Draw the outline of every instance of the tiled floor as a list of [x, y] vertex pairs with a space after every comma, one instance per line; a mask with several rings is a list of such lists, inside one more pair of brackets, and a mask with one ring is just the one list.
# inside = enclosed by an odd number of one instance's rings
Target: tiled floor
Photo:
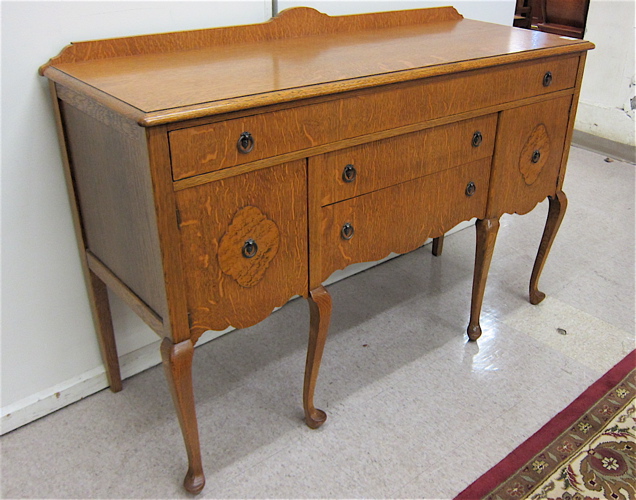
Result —
[[[300, 404], [308, 319], [305, 301], [295, 300], [258, 326], [223, 337], [197, 349], [195, 360], [195, 387], [207, 485], [200, 498], [448, 498], [454, 496], [550, 419], [634, 347], [634, 166], [573, 148], [565, 188], [571, 204], [540, 283], [548, 298], [537, 307], [526, 301], [528, 279], [548, 207], [545, 201], [527, 216], [503, 216], [482, 314], [483, 337], [476, 343], [465, 342], [474, 256], [474, 231], [470, 228], [447, 238], [442, 258], [431, 257], [430, 245], [329, 287], [335, 308], [316, 396], [317, 403], [330, 417], [321, 429], [313, 431], [304, 426]], [[120, 395], [105, 391], [2, 437], [2, 496], [37, 498], [189, 498], [180, 487], [187, 463], [179, 429], [159, 366], [128, 380]]]

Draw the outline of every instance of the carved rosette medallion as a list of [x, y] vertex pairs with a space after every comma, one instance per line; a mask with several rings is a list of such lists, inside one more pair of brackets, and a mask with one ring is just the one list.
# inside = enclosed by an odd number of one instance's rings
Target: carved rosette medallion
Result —
[[522, 149], [519, 160], [519, 170], [523, 178], [526, 185], [531, 185], [536, 181], [547, 162], [550, 154], [550, 140], [547, 129], [544, 124], [539, 124], [532, 131]]
[[275, 222], [267, 218], [258, 207], [246, 206], [238, 211], [234, 216], [226, 232], [220, 240], [218, 259], [220, 267], [224, 274], [232, 277], [240, 285], [247, 288], [252, 287], [261, 281], [266, 271], [279, 249], [280, 235], [278, 227]]

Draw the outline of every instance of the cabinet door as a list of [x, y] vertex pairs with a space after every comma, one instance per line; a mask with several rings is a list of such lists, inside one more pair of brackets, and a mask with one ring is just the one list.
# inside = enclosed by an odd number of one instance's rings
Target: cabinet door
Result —
[[187, 297], [192, 333], [196, 337], [206, 330], [222, 330], [229, 326], [241, 328], [256, 324], [270, 314], [275, 307], [282, 306], [294, 295], [306, 295], [308, 275], [307, 265], [306, 162], [302, 160], [244, 174], [177, 192], [177, 201], [179, 210], [183, 266], [187, 284]]
[[556, 99], [501, 112], [498, 128], [490, 187], [490, 198], [487, 212], [489, 217], [499, 216], [505, 213], [527, 213], [548, 196], [555, 193], [562, 158], [571, 103], [571, 95]]

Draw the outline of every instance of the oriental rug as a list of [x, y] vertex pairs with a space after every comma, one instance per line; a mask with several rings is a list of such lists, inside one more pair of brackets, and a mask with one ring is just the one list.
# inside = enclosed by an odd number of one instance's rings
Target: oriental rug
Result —
[[636, 499], [636, 351], [632, 351], [629, 355], [593, 384], [571, 404], [500, 462], [457, 496], [456, 500], [476, 499], [499, 500], [511, 499], [550, 500], [619, 500]]

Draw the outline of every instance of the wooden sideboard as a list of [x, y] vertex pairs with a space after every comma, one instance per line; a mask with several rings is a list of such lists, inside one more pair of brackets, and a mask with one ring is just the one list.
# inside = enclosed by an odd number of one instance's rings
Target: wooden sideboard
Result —
[[121, 380], [106, 288], [120, 296], [162, 339], [161, 354], [187, 450], [189, 467], [184, 483], [187, 490], [197, 494], [204, 486], [191, 372], [194, 345], [204, 331], [253, 326], [297, 294], [309, 299], [310, 330], [303, 399], [307, 424], [314, 429], [325, 421], [326, 414], [314, 406], [313, 396], [333, 305], [323, 283], [333, 272], [346, 266], [416, 249], [432, 236], [435, 254], [441, 254], [444, 233], [462, 221], [477, 218], [476, 258], [468, 335], [472, 341], [480, 337], [479, 314], [501, 214], [528, 212], [548, 196], [549, 214], [530, 282], [530, 302], [542, 301], [538, 280], [567, 205], [562, 188], [586, 53], [592, 43], [464, 19], [451, 6], [429, 9], [334, 17], [306, 8], [290, 9], [262, 24], [76, 43], [69, 46], [39, 70], [50, 80], [69, 191], [92, 310], [111, 389], [121, 390]]

